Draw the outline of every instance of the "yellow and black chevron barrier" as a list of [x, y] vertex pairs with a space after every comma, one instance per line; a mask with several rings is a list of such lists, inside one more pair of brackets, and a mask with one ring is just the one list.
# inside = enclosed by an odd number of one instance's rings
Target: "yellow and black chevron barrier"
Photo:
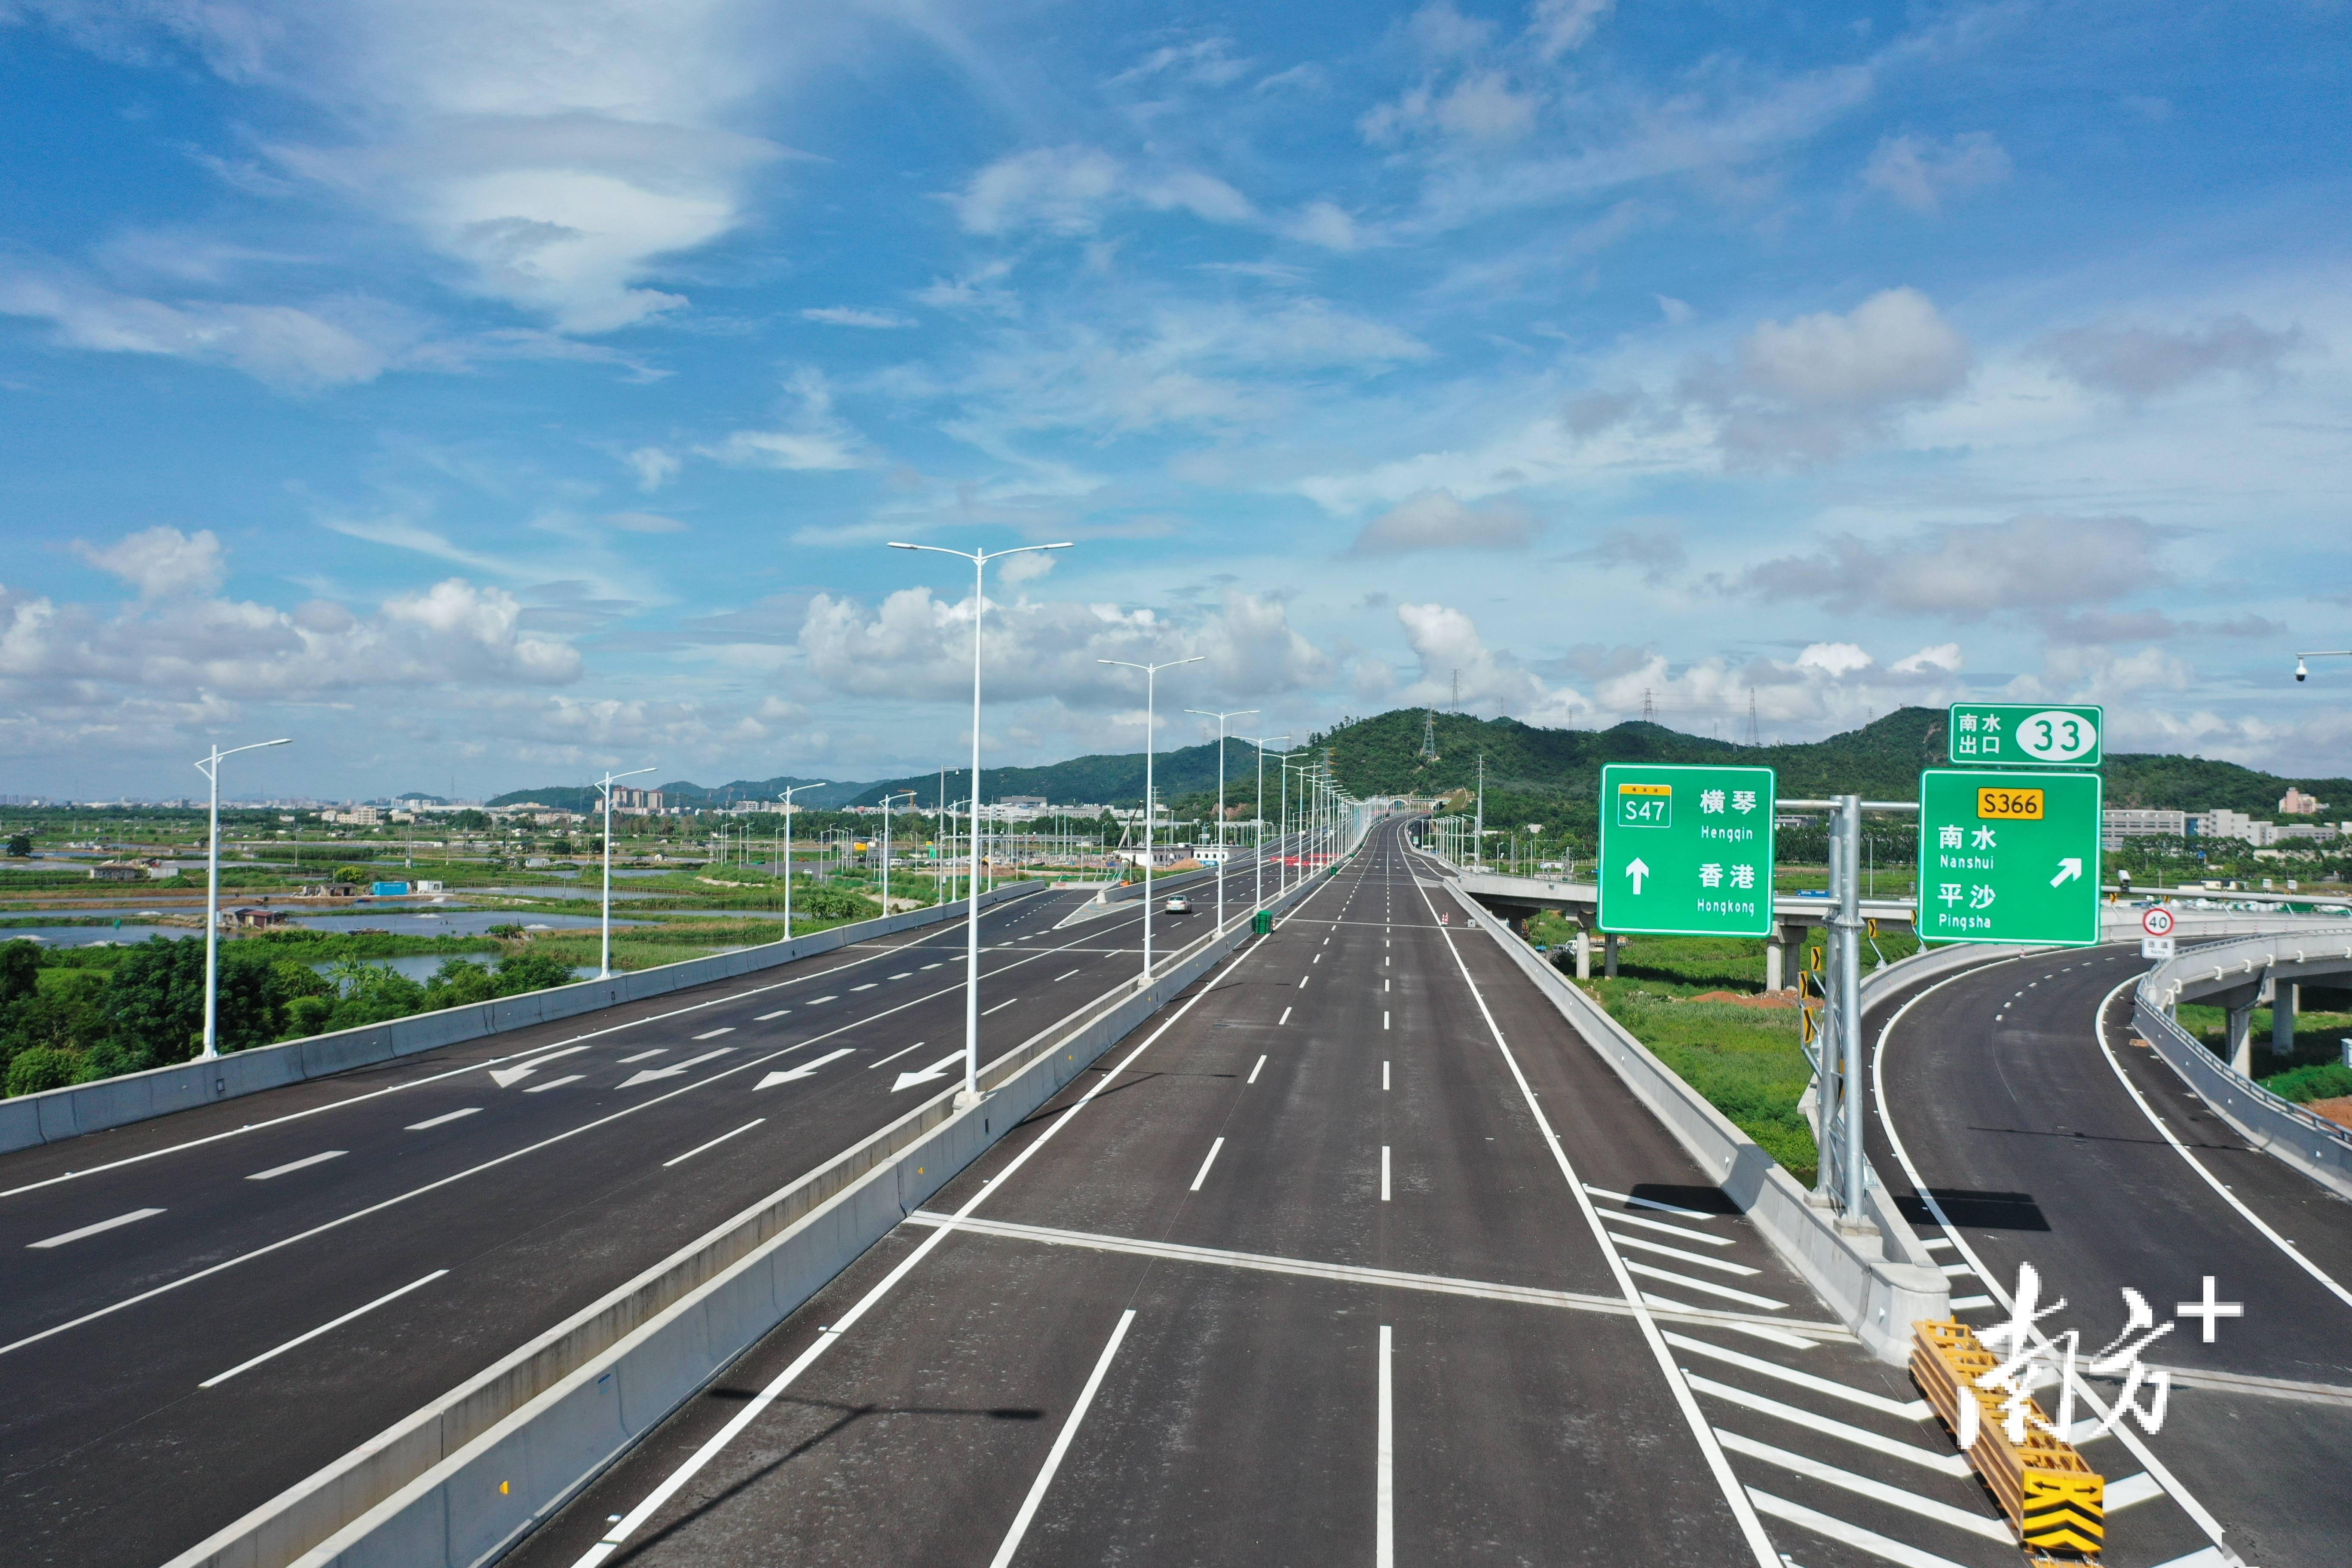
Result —
[[1969, 1325], [1950, 1320], [1916, 1321], [1910, 1369], [1916, 1384], [1958, 1438], [1961, 1399], [1972, 1398], [1978, 1405], [1977, 1437], [1966, 1455], [1996, 1497], [2030, 1555], [2094, 1563], [2104, 1545], [2104, 1482], [2072, 1446], [2049, 1434], [2046, 1415], [2035, 1405], [2028, 1421], [2024, 1443], [2011, 1444], [2004, 1426], [2004, 1394], [1978, 1386], [1976, 1379], [2000, 1365], [2000, 1359], [1981, 1345]]

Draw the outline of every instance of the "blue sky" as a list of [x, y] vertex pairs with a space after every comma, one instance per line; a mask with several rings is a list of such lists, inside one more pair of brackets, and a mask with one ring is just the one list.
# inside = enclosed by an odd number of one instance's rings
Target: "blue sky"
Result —
[[1552, 724], [1604, 725], [1642, 710], [1704, 733], [1807, 739], [1906, 703], [2002, 695], [2105, 702], [2116, 747], [2193, 751], [2301, 773], [2352, 773], [2352, 660], [2288, 681], [2294, 649], [2351, 646], [2346, 5], [1750, 5], [1558, 0], [1507, 6], [825, 5], [0, 0], [0, 725], [16, 792], [179, 794], [205, 741], [297, 735], [249, 784], [270, 793], [489, 792], [647, 764], [667, 776], [881, 776], [951, 762], [968, 744], [969, 569], [884, 544], [1076, 546], [991, 570], [989, 759], [1021, 763], [1141, 743], [1135, 679], [1096, 661], [1208, 656], [1162, 683], [1162, 743], [1202, 738], [1182, 708], [1259, 708], [1268, 733], [1433, 699]]

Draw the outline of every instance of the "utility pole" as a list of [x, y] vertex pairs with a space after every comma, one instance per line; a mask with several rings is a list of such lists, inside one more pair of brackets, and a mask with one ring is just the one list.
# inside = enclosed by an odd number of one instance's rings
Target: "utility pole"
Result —
[[1478, 868], [1483, 870], [1484, 804], [1483, 768], [1483, 752], [1477, 758], [1477, 790], [1472, 855]]
[[1222, 931], [1224, 916], [1225, 837], [1225, 721], [1231, 717], [1257, 715], [1259, 710], [1215, 711], [1187, 709], [1187, 712], [1201, 716], [1213, 716], [1218, 719], [1219, 779], [1216, 812], [1218, 859], [1216, 884], [1216, 930]]

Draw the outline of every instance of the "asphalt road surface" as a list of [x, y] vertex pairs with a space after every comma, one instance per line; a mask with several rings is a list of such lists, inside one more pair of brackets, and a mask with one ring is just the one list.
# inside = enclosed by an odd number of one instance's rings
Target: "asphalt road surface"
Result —
[[[2138, 1291], [2166, 1332], [2142, 1353], [2145, 1363], [2179, 1370], [2160, 1431], [2141, 1439], [2244, 1561], [2286, 1568], [2341, 1564], [2352, 1557], [2352, 1494], [2341, 1479], [2352, 1429], [2352, 1205], [2238, 1139], [2153, 1052], [2132, 1044], [2130, 987], [2145, 968], [2135, 949], [2111, 947], [2029, 954], [1902, 992], [1873, 1010], [1865, 1024], [1878, 1054], [1885, 1102], [1872, 1129], [1874, 1163], [1955, 1270], [1956, 1307], [1980, 1326], [2006, 1318], [2025, 1263], [2042, 1278], [2041, 1305], [2067, 1302], [2044, 1330], [2078, 1329], [2086, 1356], [2126, 1329], [2125, 1289]], [[2107, 1474], [2137, 1462], [2109, 1436], [2083, 1445], [2085, 1457]], [[2210, 1277], [2212, 1300], [2241, 1308], [2235, 1317], [2201, 1317]], [[2093, 1385], [2109, 1400], [2121, 1390], [2112, 1379]]]
[[[1391, 822], [1309, 900], [1074, 1082], [528, 1539], [510, 1561], [538, 1568], [640, 1565], [1567, 1563], [2014, 1565], [2011, 1535], [1904, 1375], [1864, 1355], [1444, 887]], [[2176, 1510], [2111, 1561], [2130, 1568], [2183, 1558], [2200, 1542]]]
[[[956, 1080], [962, 1069], [964, 926], [957, 921], [686, 991], [6, 1156], [0, 1160], [0, 1472], [9, 1563], [150, 1568], [218, 1530]], [[1039, 892], [983, 915], [982, 1056], [997, 1055], [1129, 978], [1139, 968], [1139, 908], [1056, 928], [1088, 895]], [[1210, 915], [1156, 916], [1157, 951], [1169, 952], [1207, 931]]]

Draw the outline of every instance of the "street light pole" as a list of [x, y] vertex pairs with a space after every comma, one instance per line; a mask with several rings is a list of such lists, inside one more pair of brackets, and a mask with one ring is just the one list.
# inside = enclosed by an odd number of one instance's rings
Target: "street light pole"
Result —
[[1216, 806], [1217, 841], [1219, 852], [1216, 886], [1216, 928], [1222, 931], [1224, 917], [1225, 834], [1223, 827], [1225, 806], [1225, 721], [1231, 717], [1256, 715], [1259, 710], [1215, 711], [1187, 709], [1186, 712], [1217, 718], [1219, 724], [1219, 784]]
[[206, 775], [211, 787], [208, 820], [205, 978], [201, 1060], [217, 1058], [217, 993], [219, 798], [218, 765], [225, 757], [244, 752], [291, 743], [289, 737], [220, 751], [215, 744], [208, 757], [193, 764]]
[[972, 846], [968, 910], [965, 1086], [959, 1102], [967, 1105], [978, 1103], [977, 1065], [978, 1050], [980, 918], [980, 844], [978, 828], [981, 806], [982, 682], [982, 626], [984, 618], [984, 568], [988, 561], [1013, 553], [1071, 548], [1070, 542], [1023, 546], [993, 552], [982, 550], [966, 552], [938, 546], [891, 542], [890, 548], [950, 554], [973, 563], [975, 572], [971, 741], [972, 768]]
[[785, 940], [789, 942], [793, 936], [793, 858], [794, 850], [792, 796], [799, 790], [810, 787], [823, 787], [827, 781], [813, 781], [785, 788], [782, 795], [784, 822], [783, 832], [784, 853], [783, 858]]
[[1202, 660], [1207, 656], [1192, 656], [1187, 658], [1156, 663], [1144, 663], [1098, 658], [1097, 663], [1139, 668], [1147, 674], [1146, 789], [1143, 805], [1144, 826], [1144, 910], [1142, 963], [1142, 979], [1148, 984], [1151, 972], [1153, 847], [1153, 816], [1154, 796], [1153, 774], [1156, 675], [1159, 669]]
[[891, 858], [891, 802], [900, 795], [914, 798], [915, 791], [887, 792], [882, 801], [883, 821], [882, 912], [887, 919], [889, 913], [889, 877]]
[[1254, 888], [1255, 912], [1263, 912], [1265, 906], [1263, 881], [1265, 839], [1263, 807], [1263, 768], [1265, 742], [1276, 739], [1289, 739], [1288, 733], [1277, 736], [1263, 736], [1250, 740], [1255, 752], [1256, 801], [1255, 811]]
[[602, 838], [603, 879], [599, 979], [610, 979], [610, 949], [613, 786], [616, 780], [655, 771], [649, 766], [618, 774], [608, 772], [597, 786], [603, 796], [604, 830]]

